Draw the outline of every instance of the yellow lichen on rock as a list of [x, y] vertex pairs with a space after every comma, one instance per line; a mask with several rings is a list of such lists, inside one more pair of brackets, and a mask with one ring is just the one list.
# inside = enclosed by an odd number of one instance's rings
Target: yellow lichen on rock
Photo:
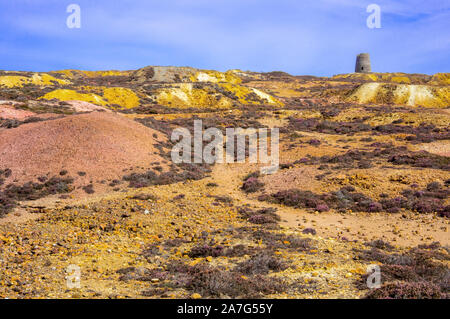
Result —
[[[246, 105], [255, 104], [261, 104], [282, 105], [282, 103], [270, 95], [260, 90], [226, 82], [218, 82], [219, 90], [214, 86], [195, 87], [193, 83], [180, 83], [175, 86], [161, 89], [156, 93], [156, 99], [159, 104], [170, 107], [183, 108], [217, 108], [221, 109], [226, 108], [230, 108], [237, 103]], [[206, 73], [199, 76], [206, 80], [211, 76]], [[229, 96], [225, 92], [225, 96], [223, 91], [230, 92]], [[235, 102], [231, 96], [234, 96], [236, 100]]]
[[394, 84], [370, 83], [366, 83], [361, 85], [351, 93], [347, 100], [362, 103], [391, 103], [399, 105], [403, 105], [429, 107], [448, 107], [450, 104], [450, 93], [449, 88], [440, 88], [427, 85]]
[[76, 77], [95, 77], [112, 76], [116, 76], [127, 75], [131, 72], [127, 71], [119, 71], [115, 70], [103, 71], [91, 71], [77, 70], [65, 69], [67, 70], [62, 70], [54, 71], [51, 73], [61, 74], [70, 79], [72, 79]]
[[253, 88], [252, 87], [252, 91], [262, 99], [264, 99], [269, 102], [268, 103], [268, 104], [277, 105], [282, 105], [284, 104], [272, 96], [260, 90]]
[[272, 105], [278, 105], [280, 106], [284, 104], [270, 95], [260, 90], [230, 83], [220, 83], [219, 86], [236, 96], [238, 100], [241, 104], [247, 105], [252, 104], [264, 104], [264, 103]]
[[410, 84], [411, 82], [411, 81], [408, 77], [402, 76], [395, 76], [391, 78], [391, 81], [397, 83], [401, 83]]
[[411, 84], [444, 85], [448, 85], [450, 82], [450, 77], [449, 73], [437, 73], [432, 77], [428, 75], [422, 74], [411, 74], [400, 72], [392, 72], [390, 73], [357, 73], [341, 74], [333, 76], [331, 79], [336, 80], [358, 82], [358, 81], [388, 83]]
[[90, 77], [95, 77], [100, 76], [104, 77], [105, 76], [117, 76], [126, 75], [130, 72], [125, 71], [109, 70], [107, 71], [81, 71], [85, 74]]
[[216, 83], [223, 82], [235, 84], [238, 84], [242, 82], [241, 78], [238, 77], [234, 72], [230, 71], [225, 72], [225, 73], [217, 71], [209, 70], [203, 70], [198, 72], [194, 75], [190, 77], [193, 82], [209, 82]]
[[437, 73], [435, 74], [434, 74], [430, 82], [431, 84], [442, 85], [450, 85], [450, 73]]
[[378, 81], [378, 78], [376, 74], [372, 73], [350, 73], [346, 74], [341, 74], [333, 76], [332, 78], [337, 80], [340, 79], [350, 79], [368, 81]]
[[232, 106], [232, 101], [228, 98], [209, 92], [205, 89], [195, 88], [192, 83], [181, 83], [175, 87], [160, 89], [156, 96], [157, 102], [162, 105], [170, 107], [183, 108], [188, 108], [192, 107], [199, 108], [228, 108]]
[[119, 87], [114, 87], [110, 88], [103, 88], [103, 97], [107, 100], [109, 104], [116, 104], [123, 108], [128, 108], [126, 109], [133, 108], [139, 106], [140, 102], [139, 97], [130, 89]]
[[434, 94], [441, 103], [442, 107], [449, 107], [450, 105], [450, 87], [443, 87], [441, 88], [433, 88], [433, 90]]
[[358, 88], [350, 97], [351, 100], [355, 100], [361, 103], [369, 103], [374, 101], [376, 97], [378, 90], [381, 85], [380, 83], [366, 83], [358, 87]]
[[9, 88], [16, 87], [20, 87], [29, 82], [29, 78], [22, 76], [0, 76], [0, 86], [5, 86]]
[[88, 102], [95, 104], [104, 106], [108, 103], [103, 98], [96, 94], [92, 93], [80, 93], [74, 90], [66, 89], [57, 89], [46, 94], [39, 99], [48, 99], [46, 100], [56, 99], [62, 101], [67, 101], [76, 100]]
[[54, 83], [63, 84], [70, 84], [70, 82], [65, 80], [59, 79], [56, 78], [48, 74], [42, 73], [43, 74], [35, 73], [31, 78], [32, 83], [36, 85], [53, 85]]
[[121, 108], [131, 108], [139, 106], [139, 97], [130, 89], [119, 87], [105, 88], [107, 87], [94, 87], [84, 86], [79, 88], [80, 90], [89, 92], [87, 93], [82, 93], [69, 89], [58, 89], [50, 92], [41, 97], [41, 99], [57, 99], [63, 101], [79, 100], [103, 106], [108, 105], [117, 105]]
[[450, 96], [448, 88], [435, 88], [430, 86], [422, 85], [398, 85], [394, 92], [394, 102], [397, 104], [405, 104], [411, 106], [436, 107], [448, 107], [450, 104]]
[[12, 75], [14, 76], [0, 76], [0, 84], [9, 88], [16, 87], [21, 87], [27, 84], [32, 84], [40, 86], [45, 86], [54, 85], [55, 83], [60, 84], [69, 84], [71, 83], [65, 80], [58, 79], [48, 74], [44, 73], [34, 73], [31, 77]]

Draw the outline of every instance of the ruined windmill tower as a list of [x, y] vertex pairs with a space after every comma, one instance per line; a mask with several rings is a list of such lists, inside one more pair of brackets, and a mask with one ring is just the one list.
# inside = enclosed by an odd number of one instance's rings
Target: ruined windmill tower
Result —
[[371, 68], [370, 57], [368, 53], [362, 53], [358, 55], [356, 59], [355, 72], [360, 73], [369, 73], [371, 72]]

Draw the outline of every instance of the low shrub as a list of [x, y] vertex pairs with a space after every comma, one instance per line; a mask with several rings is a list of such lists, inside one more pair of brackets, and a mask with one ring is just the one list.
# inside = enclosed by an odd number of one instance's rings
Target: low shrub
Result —
[[222, 246], [212, 246], [205, 244], [205, 245], [193, 247], [188, 253], [188, 256], [192, 258], [203, 257], [211, 256], [212, 257], [216, 257], [220, 256], [224, 254], [224, 247]]
[[362, 123], [356, 122], [336, 122], [325, 120], [315, 119], [317, 118], [299, 119], [291, 117], [289, 119], [289, 126], [290, 130], [304, 131], [325, 133], [330, 134], [341, 134], [352, 135], [355, 133], [363, 131], [369, 131], [373, 128], [370, 125]]
[[393, 249], [394, 248], [390, 243], [385, 241], [381, 239], [377, 239], [367, 243], [365, 243], [365, 245], [379, 249], [388, 250], [388, 251]]
[[449, 206], [444, 205], [446, 200], [450, 194], [450, 190], [445, 188], [438, 182], [434, 182], [429, 184], [425, 190], [417, 190], [412, 188], [403, 190], [401, 195], [394, 198], [387, 198], [387, 195], [382, 196], [378, 202], [361, 193], [357, 193], [352, 186], [346, 186], [337, 191], [323, 194], [316, 194], [310, 191], [306, 191], [295, 189], [283, 190], [270, 195], [262, 195], [258, 199], [262, 201], [267, 201], [294, 207], [313, 209], [320, 212], [327, 211], [332, 208], [342, 212], [349, 211], [377, 212], [386, 211], [392, 213], [397, 213], [402, 209], [414, 210], [420, 213], [431, 213], [435, 212], [444, 217], [448, 217], [449, 213]]
[[243, 179], [245, 181], [246, 181], [251, 178], [259, 178], [260, 176], [260, 172], [258, 171], [254, 171], [256, 172], [252, 172], [246, 175]]
[[[50, 195], [61, 194], [70, 192], [74, 188], [70, 185], [75, 181], [69, 177], [65, 178], [53, 177], [41, 183], [28, 182], [21, 186], [13, 184], [7, 185], [0, 193], [0, 217], [2, 217], [13, 210], [17, 205], [17, 201], [30, 200], [35, 200]], [[6, 173], [9, 177], [10, 171], [7, 171]], [[3, 176], [5, 176], [5, 170], [3, 171]]]
[[43, 183], [38, 183], [28, 182], [21, 186], [16, 185], [12, 184], [7, 185], [4, 190], [4, 194], [12, 199], [17, 200], [34, 200], [50, 195], [67, 193], [73, 190], [71, 184], [73, 183], [74, 179], [70, 177], [64, 178], [57, 177], [53, 177]]
[[178, 165], [176, 169], [158, 174], [151, 170], [143, 173], [134, 173], [127, 175], [123, 176], [123, 180], [129, 182], [129, 187], [136, 188], [148, 187], [154, 185], [165, 185], [179, 182], [189, 180], [198, 180], [204, 178], [208, 172], [210, 172], [209, 166], [203, 165], [187, 164], [183, 163], [183, 164]]
[[315, 146], [319, 146], [321, 144], [320, 140], [316, 139], [310, 139], [308, 142], [308, 144]]
[[252, 193], [261, 190], [264, 186], [265, 185], [256, 178], [250, 178], [244, 182], [242, 186], [242, 190], [243, 190], [247, 193]]
[[305, 228], [302, 232], [303, 234], [307, 234], [316, 235], [317, 232], [316, 231], [314, 228]]
[[255, 224], [265, 224], [277, 222], [270, 216], [261, 214], [259, 215], [253, 215], [249, 217], [248, 221]]
[[14, 200], [7, 196], [2, 192], [0, 190], [0, 218], [4, 217], [7, 213], [11, 212], [16, 206], [18, 204]]
[[389, 156], [388, 162], [392, 163], [396, 165], [410, 165], [415, 167], [432, 168], [437, 169], [450, 170], [450, 157], [442, 156], [434, 154], [429, 153], [425, 151], [421, 151], [417, 152], [408, 152], [401, 154]]
[[315, 209], [316, 209], [316, 211], [320, 212], [324, 212], [329, 211], [329, 209], [328, 205], [324, 204], [318, 204]]
[[234, 298], [259, 298], [264, 295], [271, 294], [284, 291], [287, 287], [283, 280], [276, 278], [271, 278], [261, 275], [256, 275], [249, 277], [244, 276], [240, 273], [235, 271], [224, 271], [220, 269], [204, 266], [198, 266], [190, 271], [190, 277], [185, 287], [190, 290], [197, 292], [206, 297], [215, 297], [228, 296]]
[[303, 252], [308, 251], [314, 248], [315, 241], [309, 238], [305, 238], [293, 235], [287, 235], [279, 233], [258, 229], [260, 230], [253, 231], [251, 235], [255, 239], [264, 243], [267, 249], [274, 251], [281, 248], [286, 249], [292, 249]]
[[246, 246], [242, 244], [239, 244], [232, 247], [226, 249], [224, 253], [224, 256], [231, 257], [241, 257], [249, 254], [256, 250], [257, 249]]
[[88, 194], [92, 194], [96, 192], [95, 191], [94, 188], [92, 184], [88, 184], [90, 185], [87, 185], [81, 188]]
[[156, 173], [150, 170], [146, 172], [141, 174], [137, 173], [133, 173], [125, 176], [122, 179], [129, 182], [129, 187], [136, 188], [138, 188], [147, 187], [155, 184], [157, 177]]
[[239, 207], [238, 212], [242, 218], [246, 219], [250, 222], [256, 224], [263, 224], [276, 223], [282, 219], [275, 212], [278, 210], [275, 208], [265, 208], [255, 211], [251, 209], [248, 207]]
[[[290, 117], [289, 120], [288, 131], [296, 130], [298, 131], [317, 132], [331, 134], [338, 134], [353, 135], [359, 132], [371, 132], [375, 135], [408, 134], [406, 135], [405, 140], [415, 143], [429, 143], [438, 140], [446, 140], [450, 138], [450, 132], [445, 128], [439, 128], [431, 124], [422, 123], [416, 127], [408, 125], [398, 125], [403, 121], [399, 120], [393, 123], [375, 126], [363, 123], [364, 117], [350, 122], [344, 122], [324, 120], [316, 118], [312, 118], [306, 119]], [[330, 117], [328, 111], [322, 114], [326, 118]], [[367, 138], [361, 139], [361, 141], [372, 141]]]
[[[371, 250], [361, 251], [360, 259], [371, 262], [376, 261], [382, 263], [380, 271], [381, 273], [381, 279], [384, 284], [381, 288], [370, 290], [365, 298], [448, 298], [450, 291], [450, 279], [448, 266], [444, 263], [435, 260], [449, 261], [450, 259], [448, 252], [439, 250], [440, 244], [436, 242], [428, 245], [420, 245], [401, 254], [395, 253], [386, 253], [385, 250], [392, 250], [395, 248], [381, 240], [376, 240], [365, 245], [372, 246]], [[362, 281], [357, 285], [362, 289], [366, 289], [365, 282], [369, 274], [362, 276]]]
[[215, 195], [217, 196], [212, 196], [214, 197], [216, 202], [219, 202], [231, 205], [233, 202], [233, 198], [227, 195]]
[[436, 285], [426, 282], [393, 282], [382, 286], [381, 288], [371, 290], [364, 298], [371, 299], [439, 299], [445, 297], [445, 296]]
[[146, 200], [155, 201], [159, 198], [158, 197], [152, 194], [140, 193], [135, 195], [134, 195], [130, 198], [132, 199], [143, 200], [148, 201]]
[[209, 187], [218, 187], [218, 184], [217, 183], [209, 182], [211, 183], [207, 183], [206, 186]]
[[10, 177], [12, 173], [13, 172], [9, 169], [5, 169], [1, 170], [0, 168], [0, 186], [2, 186], [2, 185], [6, 179]]
[[244, 276], [244, 274], [234, 270], [229, 271], [222, 268], [215, 267], [202, 263], [191, 266], [185, 264], [179, 261], [173, 261], [165, 265], [164, 270], [154, 270], [139, 279], [146, 281], [150, 278], [160, 278], [165, 281], [162, 287], [177, 288], [183, 288], [198, 293], [204, 297], [256, 298], [260, 298], [268, 294], [278, 293], [286, 290], [288, 286], [284, 281], [278, 278], [267, 277], [261, 274]]
[[278, 272], [284, 270], [288, 267], [283, 261], [275, 257], [272, 253], [265, 251], [257, 254], [251, 257], [247, 260], [238, 264], [236, 271], [240, 272], [247, 275], [263, 274], [267, 274], [271, 271], [274, 272]]

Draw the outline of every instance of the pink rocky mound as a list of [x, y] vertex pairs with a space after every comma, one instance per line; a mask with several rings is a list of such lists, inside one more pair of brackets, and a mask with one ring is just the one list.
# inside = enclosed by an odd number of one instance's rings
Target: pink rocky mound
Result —
[[0, 104], [0, 118], [7, 119], [11, 119], [22, 120], [28, 117], [34, 116], [37, 115], [33, 112], [28, 111], [24, 110], [16, 109], [13, 107], [8, 105]]
[[[17, 128], [0, 131], [0, 169], [12, 169], [12, 174], [6, 182], [10, 183], [14, 181], [19, 184], [30, 181], [34, 181], [41, 176], [58, 176], [61, 171], [68, 171], [67, 175], [76, 178], [75, 185], [89, 181], [98, 182], [104, 180], [120, 179], [125, 174], [124, 170], [134, 167], [142, 167], [149, 168], [151, 163], [163, 161], [154, 145], [159, 141], [163, 141], [164, 137], [161, 133], [119, 115], [103, 112], [95, 112], [85, 114], [68, 116], [60, 119], [56, 119], [22, 125]], [[86, 173], [85, 177], [77, 176], [78, 172]]]

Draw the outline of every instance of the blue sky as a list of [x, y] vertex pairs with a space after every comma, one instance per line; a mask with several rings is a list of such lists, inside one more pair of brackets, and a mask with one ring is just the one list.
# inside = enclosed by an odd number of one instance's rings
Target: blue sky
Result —
[[[224, 70], [238, 68], [243, 70], [262, 71], [282, 70], [297, 75], [329, 75], [353, 72], [356, 54], [363, 52], [370, 52], [373, 72], [400, 72], [432, 74], [438, 72], [450, 72], [450, 0], [406, 0], [402, 1], [370, 0], [194, 0], [0, 0], [0, 70], [15, 70], [44, 71], [72, 68], [90, 70], [116, 69], [120, 70], [135, 69], [149, 65], [165, 65], [188, 66], [209, 69]], [[66, 7], [73, 2], [81, 7], [81, 29], [69, 29], [66, 25]], [[369, 29], [366, 25], [367, 14], [366, 9], [373, 2], [381, 7], [381, 29]]]

